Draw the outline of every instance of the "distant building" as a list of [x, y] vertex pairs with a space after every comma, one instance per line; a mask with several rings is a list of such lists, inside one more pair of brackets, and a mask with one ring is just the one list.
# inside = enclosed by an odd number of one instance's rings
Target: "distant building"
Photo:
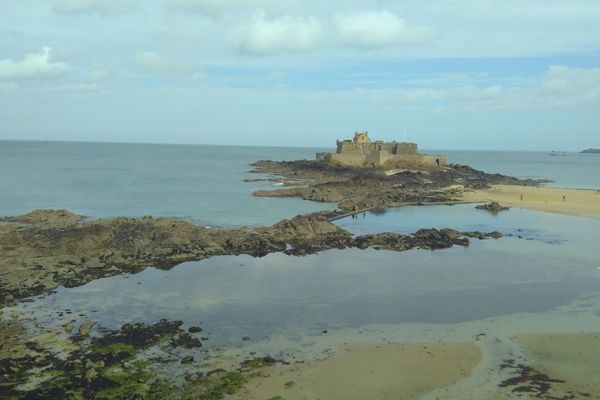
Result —
[[356, 132], [352, 140], [337, 141], [337, 149], [335, 153], [316, 153], [316, 159], [342, 165], [369, 168], [382, 167], [417, 166], [421, 165], [434, 166], [442, 166], [446, 164], [446, 157], [443, 155], [427, 155], [418, 153], [417, 144], [404, 142], [388, 142], [378, 141], [372, 142], [369, 137], [367, 131], [363, 132]]

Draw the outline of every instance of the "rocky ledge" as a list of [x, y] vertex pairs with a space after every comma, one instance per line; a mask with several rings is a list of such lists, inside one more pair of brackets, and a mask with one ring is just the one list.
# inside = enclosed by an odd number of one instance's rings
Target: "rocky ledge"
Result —
[[[356, 168], [333, 165], [323, 161], [298, 160], [289, 162], [261, 161], [252, 164], [255, 169], [251, 172], [272, 174], [270, 179], [278, 175], [282, 182], [286, 182], [286, 187], [274, 190], [261, 190], [253, 192], [255, 196], [268, 197], [297, 197], [307, 200], [336, 203], [341, 212], [379, 207], [395, 207], [409, 204], [442, 203], [457, 200], [462, 190], [466, 188], [481, 189], [496, 184], [535, 186], [548, 181], [543, 180], [521, 179], [499, 174], [489, 174], [464, 165], [453, 165], [437, 168], [403, 169], [389, 170]], [[289, 181], [295, 182], [296, 186], [290, 187]]]
[[37, 210], [25, 215], [0, 219], [9, 223], [0, 224], [0, 300], [1, 307], [35, 295], [47, 294], [59, 286], [72, 287], [79, 286], [98, 278], [139, 271], [149, 266], [167, 269], [181, 262], [208, 258], [213, 256], [246, 254], [259, 257], [275, 252], [283, 252], [290, 255], [305, 255], [328, 249], [361, 248], [371, 247], [399, 251], [415, 248], [435, 249], [468, 244], [468, 237], [499, 237], [500, 233], [459, 232], [449, 229], [429, 229], [421, 230], [412, 235], [389, 233], [353, 237], [350, 233], [329, 221], [325, 215], [318, 213], [298, 216], [283, 220], [271, 226], [254, 228], [226, 229], [201, 227], [179, 219], [146, 217], [90, 220], [64, 210]]
[[[161, 320], [154, 324], [140, 323], [125, 324], [120, 329], [92, 335], [89, 328], [94, 324], [86, 321], [71, 335], [72, 327], [65, 326], [65, 331], [55, 330], [32, 337], [23, 337], [23, 328], [15, 321], [0, 318], [0, 378], [0, 398], [5, 399], [157, 399], [217, 400], [240, 389], [252, 372], [246, 365], [263, 359], [249, 359], [234, 370], [217, 369], [206, 371], [201, 370], [200, 363], [207, 358], [199, 338], [181, 329], [182, 321]], [[182, 379], [174, 379], [178, 375], [182, 375]]]

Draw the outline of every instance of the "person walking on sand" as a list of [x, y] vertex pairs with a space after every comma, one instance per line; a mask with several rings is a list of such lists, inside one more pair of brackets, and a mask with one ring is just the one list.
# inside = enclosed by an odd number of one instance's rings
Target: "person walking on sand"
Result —
[[522, 202], [523, 198], [523, 194], [520, 195], [520, 199]]
[[562, 201], [566, 201], [566, 196], [565, 197], [563, 194]]

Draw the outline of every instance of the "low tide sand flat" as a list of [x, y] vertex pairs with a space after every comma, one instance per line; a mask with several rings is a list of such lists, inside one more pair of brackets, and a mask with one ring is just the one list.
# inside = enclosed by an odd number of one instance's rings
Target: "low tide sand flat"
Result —
[[490, 189], [466, 191], [464, 193], [462, 199], [466, 201], [480, 202], [495, 201], [504, 206], [525, 208], [534, 210], [581, 216], [588, 216], [600, 218], [600, 194], [594, 190], [549, 188], [543, 187], [534, 187], [503, 185], [494, 185]]
[[421, 343], [401, 344], [355, 343], [340, 345], [334, 355], [324, 360], [280, 367], [276, 370], [270, 370], [265, 376], [261, 376], [250, 382], [238, 395], [235, 399], [266, 399], [279, 395], [288, 400], [318, 399], [325, 400], [359, 400], [368, 399], [377, 400], [418, 398], [427, 393], [450, 385], [469, 376], [472, 370], [482, 360], [482, 352], [475, 343]]
[[513, 339], [523, 347], [532, 367], [559, 382], [553, 382], [549, 395], [554, 396], [549, 398], [600, 398], [600, 348], [600, 333], [575, 333], [526, 335], [519, 336]]

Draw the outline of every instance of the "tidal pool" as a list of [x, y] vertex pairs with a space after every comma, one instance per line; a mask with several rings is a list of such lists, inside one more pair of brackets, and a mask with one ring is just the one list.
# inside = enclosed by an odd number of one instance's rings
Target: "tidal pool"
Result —
[[356, 233], [389, 231], [412, 232], [424, 227], [449, 227], [461, 230], [498, 230], [515, 236], [494, 240], [472, 240], [471, 246], [432, 251], [418, 250], [403, 252], [352, 249], [327, 251], [304, 257], [295, 257], [277, 253], [261, 258], [246, 256], [223, 256], [201, 261], [184, 263], [167, 271], [151, 268], [137, 274], [100, 279], [78, 288], [59, 288], [55, 293], [18, 306], [19, 313], [36, 319], [36, 325], [47, 327], [83, 317], [96, 321], [100, 327], [111, 329], [129, 322], [154, 322], [161, 318], [182, 319], [187, 326], [201, 324], [211, 345], [238, 346], [245, 335], [259, 341], [274, 336], [288, 337], [293, 341], [299, 334], [320, 336], [326, 331], [349, 328], [356, 329], [381, 324], [392, 325], [416, 323], [445, 325], [500, 317], [518, 313], [547, 313], [559, 307], [600, 294], [600, 249], [596, 246], [599, 220], [563, 216], [516, 209], [494, 215], [474, 209], [472, 205], [457, 206], [411, 207], [340, 220], [338, 224]]

